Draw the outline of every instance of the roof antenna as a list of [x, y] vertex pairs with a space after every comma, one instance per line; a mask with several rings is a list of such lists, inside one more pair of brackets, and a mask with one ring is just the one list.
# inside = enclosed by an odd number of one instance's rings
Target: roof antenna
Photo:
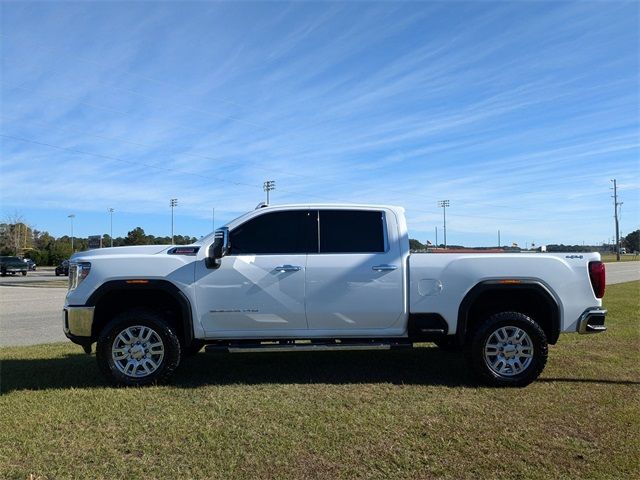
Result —
[[268, 204], [265, 202], [259, 202], [255, 208], [255, 210], [257, 210], [263, 208], [268, 207]]

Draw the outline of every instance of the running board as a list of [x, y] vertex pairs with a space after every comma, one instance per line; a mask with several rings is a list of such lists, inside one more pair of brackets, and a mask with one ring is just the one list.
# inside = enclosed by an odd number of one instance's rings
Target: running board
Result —
[[410, 348], [414, 345], [409, 342], [372, 342], [368, 343], [293, 343], [289, 344], [285, 343], [253, 344], [205, 345], [205, 352], [249, 353], [272, 352], [290, 352], [327, 351], [382, 350], [389, 350], [399, 348]]

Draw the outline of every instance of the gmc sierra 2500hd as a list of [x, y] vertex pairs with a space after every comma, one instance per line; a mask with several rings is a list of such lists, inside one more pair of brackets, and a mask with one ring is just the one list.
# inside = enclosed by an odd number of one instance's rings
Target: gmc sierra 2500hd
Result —
[[392, 206], [328, 205], [291, 205], [259, 208], [232, 221], [195, 244], [184, 246], [146, 246], [107, 248], [77, 253], [72, 257], [63, 319], [65, 335], [90, 353], [94, 342], [99, 369], [116, 385], [144, 385], [167, 381], [183, 357], [203, 348], [236, 352], [359, 349], [385, 349], [411, 346], [416, 342], [433, 342], [443, 347], [463, 350], [472, 370], [486, 383], [499, 386], [525, 386], [537, 378], [546, 364], [548, 344], [555, 344], [561, 332], [595, 333], [604, 331], [606, 310], [601, 309], [605, 286], [605, 270], [598, 254], [410, 254], [404, 209]]

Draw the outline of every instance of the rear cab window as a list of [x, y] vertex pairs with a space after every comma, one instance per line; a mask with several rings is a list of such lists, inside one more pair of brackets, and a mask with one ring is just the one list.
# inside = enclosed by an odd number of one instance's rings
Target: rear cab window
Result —
[[385, 216], [383, 211], [357, 210], [319, 210], [318, 222], [320, 231], [319, 238], [319, 253], [382, 253], [386, 251], [386, 239]]

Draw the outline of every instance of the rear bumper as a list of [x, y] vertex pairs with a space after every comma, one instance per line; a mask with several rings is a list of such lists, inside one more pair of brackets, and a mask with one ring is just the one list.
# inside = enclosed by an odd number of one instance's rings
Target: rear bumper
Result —
[[66, 306], [63, 310], [63, 329], [66, 336], [73, 342], [83, 346], [91, 345], [92, 328], [94, 316], [94, 307], [76, 306]]
[[578, 322], [578, 333], [582, 334], [601, 333], [607, 330], [605, 322], [607, 311], [598, 307], [594, 307], [586, 310], [581, 316]]

